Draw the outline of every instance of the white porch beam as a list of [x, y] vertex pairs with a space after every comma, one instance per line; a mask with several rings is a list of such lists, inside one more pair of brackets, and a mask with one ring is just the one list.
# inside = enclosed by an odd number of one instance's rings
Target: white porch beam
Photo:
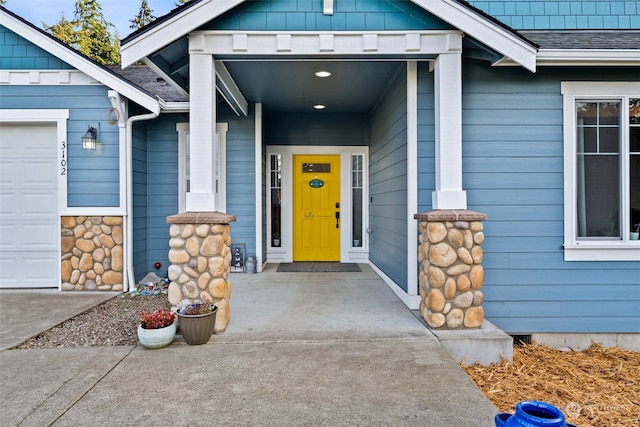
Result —
[[451, 53], [449, 54], [440, 54], [434, 62], [435, 110], [435, 190], [432, 194], [432, 209], [467, 209], [466, 192], [462, 190], [462, 59], [460, 53]]
[[203, 30], [190, 33], [189, 45], [190, 51], [197, 50], [220, 56], [239, 55], [276, 55], [284, 57], [302, 55], [326, 56], [333, 55], [367, 55], [373, 52], [377, 55], [397, 55], [404, 58], [407, 54], [419, 56], [434, 55], [444, 52], [462, 52], [462, 33], [455, 30], [395, 31], [365, 32], [283, 32], [261, 31], [240, 32]]
[[231, 75], [222, 61], [216, 61], [215, 65], [216, 69], [217, 81], [218, 89], [227, 102], [237, 115], [241, 115], [248, 116], [248, 104]]
[[218, 210], [215, 195], [215, 182], [217, 163], [215, 157], [216, 120], [217, 114], [216, 110], [215, 67], [214, 59], [210, 54], [190, 53], [190, 104], [191, 108], [190, 121], [190, 135], [189, 139], [190, 153], [189, 163], [190, 169], [190, 188], [186, 195], [186, 212], [212, 212]]
[[149, 58], [145, 57], [143, 61], [146, 65], [163, 79], [183, 96], [188, 97], [189, 95], [187, 91], [174, 81], [170, 74], [165, 73], [165, 71], [157, 65]]

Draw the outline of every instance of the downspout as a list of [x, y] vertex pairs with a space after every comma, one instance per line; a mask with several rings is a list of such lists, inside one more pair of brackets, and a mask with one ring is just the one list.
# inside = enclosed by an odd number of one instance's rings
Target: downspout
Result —
[[127, 264], [127, 273], [129, 289], [135, 290], [135, 281], [133, 263], [133, 194], [132, 177], [133, 173], [132, 168], [132, 127], [134, 122], [139, 121], [151, 120], [159, 117], [159, 112], [158, 112], [129, 117], [126, 123], [127, 142], [126, 146], [127, 158], [127, 223], [128, 237], [126, 242]]
[[[132, 131], [133, 123], [137, 121], [142, 121], [155, 119], [159, 116], [160, 106], [160, 101], [158, 101], [158, 112], [154, 112], [130, 117], [126, 118], [125, 128], [126, 186], [125, 233], [125, 248], [127, 272], [127, 279], [124, 285], [123, 292], [135, 290], [135, 280], [133, 264], [133, 193], [132, 178], [133, 174], [132, 167]], [[109, 91], [108, 95], [113, 106], [119, 110], [120, 114], [119, 126], [125, 117], [125, 105], [121, 100], [120, 95], [115, 91]]]

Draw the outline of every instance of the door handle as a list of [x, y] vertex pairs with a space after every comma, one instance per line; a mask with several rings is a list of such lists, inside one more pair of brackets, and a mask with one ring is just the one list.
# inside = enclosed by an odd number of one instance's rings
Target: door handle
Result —
[[340, 216], [340, 212], [335, 212], [336, 224], [336, 228], [339, 228], [339, 222]]

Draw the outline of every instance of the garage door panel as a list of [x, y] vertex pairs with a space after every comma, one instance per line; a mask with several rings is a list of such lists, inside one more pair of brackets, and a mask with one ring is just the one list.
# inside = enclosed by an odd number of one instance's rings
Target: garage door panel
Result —
[[21, 269], [16, 269], [14, 265], [17, 265], [18, 260], [17, 253], [0, 252], [0, 284], [2, 284], [2, 287], [17, 287], [19, 280], [18, 275], [21, 275]]
[[54, 287], [58, 286], [58, 262], [56, 257], [52, 258], [48, 252], [37, 252], [34, 254], [30, 254], [24, 258], [23, 264], [27, 268], [23, 275], [23, 281], [30, 287]]
[[25, 217], [36, 219], [44, 217], [50, 218], [54, 217], [57, 211], [57, 195], [47, 191], [36, 191], [38, 192], [30, 191], [24, 191], [22, 197], [21, 214]]
[[13, 219], [17, 218], [19, 209], [17, 205], [14, 203], [15, 197], [15, 193], [4, 192], [0, 187], [0, 214], [3, 220], [12, 217]]
[[49, 160], [19, 159], [15, 159], [13, 164], [9, 165], [2, 164], [2, 176], [0, 182], [3, 188], [22, 188], [26, 189], [33, 188], [43, 188], [56, 189], [57, 177], [56, 163]]
[[20, 244], [16, 230], [15, 224], [0, 224], [0, 250], [8, 250], [13, 247]]
[[[48, 223], [34, 224], [30, 223], [22, 228], [23, 244], [25, 249], [30, 250], [56, 250], [58, 246], [56, 240], [57, 228], [54, 224]], [[49, 236], [49, 239], [43, 239], [43, 236]]]
[[[9, 255], [0, 253], [0, 282], [3, 288], [24, 288], [47, 287], [55, 287], [58, 285], [57, 272], [58, 270], [57, 261], [46, 252], [33, 252], [29, 253], [16, 253]], [[15, 266], [20, 266], [20, 268], [11, 268]]]
[[13, 124], [1, 123], [0, 128], [0, 272], [0, 288], [56, 287], [59, 282], [59, 245], [60, 239], [58, 207], [57, 173], [56, 126], [51, 124]]
[[53, 162], [45, 160], [37, 161], [39, 160], [28, 159], [22, 163], [21, 183], [27, 188], [34, 186], [41, 188], [43, 186], [53, 189], [55, 188], [57, 179], [56, 162]]
[[42, 154], [55, 154], [56, 144], [56, 127], [46, 123], [40, 123], [20, 124], [15, 123], [2, 125], [2, 130], [0, 144], [0, 154], [14, 157], [25, 156], [42, 156]]
[[[44, 221], [40, 222], [34, 222], [11, 224], [3, 223], [0, 227], [0, 250], [16, 252], [43, 251], [57, 251], [58, 246], [57, 241], [58, 230], [57, 225]], [[43, 236], [48, 236], [48, 239], [44, 239]]]
[[15, 163], [11, 163], [5, 156], [2, 156], [2, 160], [0, 160], [0, 184], [1, 188], [7, 187], [14, 184], [17, 174], [17, 168]]

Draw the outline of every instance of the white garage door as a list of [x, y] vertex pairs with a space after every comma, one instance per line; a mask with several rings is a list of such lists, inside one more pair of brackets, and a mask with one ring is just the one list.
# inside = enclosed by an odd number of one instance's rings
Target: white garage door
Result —
[[18, 124], [2, 123], [0, 127], [0, 288], [25, 288], [58, 287], [59, 244], [56, 134], [56, 126], [51, 124]]

